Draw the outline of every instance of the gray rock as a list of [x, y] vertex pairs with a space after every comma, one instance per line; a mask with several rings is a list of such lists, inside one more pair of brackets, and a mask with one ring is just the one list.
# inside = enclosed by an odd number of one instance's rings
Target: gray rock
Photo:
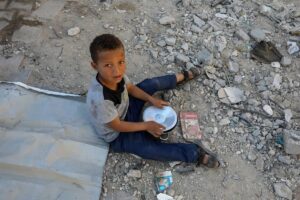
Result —
[[230, 103], [235, 104], [233, 103], [238, 103], [245, 100], [244, 92], [240, 89], [235, 87], [225, 87], [227, 88], [222, 88], [218, 91], [218, 95], [221, 101], [225, 103]]
[[68, 30], [67, 32], [69, 36], [74, 36], [80, 33], [80, 28], [78, 27], [74, 27], [69, 29]]
[[235, 33], [238, 38], [245, 41], [249, 41], [250, 39], [249, 35], [241, 29], [240, 29], [235, 32]]
[[151, 56], [155, 59], [157, 59], [158, 55], [158, 52], [154, 50], [150, 50]]
[[204, 31], [202, 29], [195, 25], [192, 25], [191, 27], [191, 31], [195, 33], [201, 33]]
[[225, 49], [227, 45], [227, 41], [225, 37], [223, 36], [217, 36], [216, 39], [216, 45], [218, 49], [219, 52], [221, 52]]
[[[188, 7], [190, 6], [191, 2], [191, 0], [182, 0], [182, 2], [183, 6], [187, 8]], [[171, 196], [173, 196], [172, 194]]]
[[280, 89], [281, 88], [282, 76], [279, 74], [275, 74], [272, 86], [276, 88], [276, 89]]
[[251, 161], [255, 161], [257, 158], [256, 154], [255, 153], [253, 150], [250, 150], [247, 156], [247, 159]]
[[161, 40], [157, 42], [157, 45], [162, 47], [166, 46], [166, 41], [165, 40]]
[[284, 130], [284, 148], [286, 153], [289, 154], [300, 154], [300, 131], [290, 130]]
[[181, 62], [186, 63], [190, 61], [190, 58], [182, 54], [178, 53], [177, 52], [176, 58], [176, 62], [183, 63]]
[[189, 47], [190, 46], [186, 43], [182, 44], [181, 48], [186, 51], [188, 51]]
[[285, 198], [289, 200], [292, 200], [292, 192], [290, 188], [284, 183], [276, 183], [273, 185], [276, 195], [278, 195], [280, 197]]
[[288, 41], [287, 43], [288, 49], [288, 53], [291, 55], [299, 51], [300, 49], [298, 45], [297, 46], [297, 42]]
[[229, 118], [222, 118], [224, 119], [220, 120], [219, 125], [222, 126], [230, 124], [230, 122]]
[[259, 171], [263, 171], [264, 169], [264, 161], [262, 157], [263, 156], [258, 156], [258, 158], [256, 160], [256, 167]]
[[176, 38], [166, 38], [165, 41], [167, 45], [174, 46], [176, 43]]
[[265, 39], [266, 36], [264, 31], [261, 29], [253, 29], [252, 31], [251, 29], [250, 36], [256, 40], [258, 42], [259, 42]]
[[174, 24], [175, 22], [175, 18], [171, 16], [165, 16], [159, 19], [159, 23], [163, 25]]
[[284, 112], [286, 122], [290, 122], [291, 119], [293, 115], [291, 110], [289, 109], [285, 109]]
[[201, 28], [201, 27], [205, 25], [205, 21], [204, 21], [195, 15], [193, 15], [193, 20], [196, 25]]
[[228, 68], [230, 72], [237, 73], [239, 70], [239, 65], [237, 63], [230, 61], [229, 60]]
[[213, 61], [213, 55], [205, 48], [204, 48], [198, 52], [196, 56], [199, 64], [204, 64], [211, 65]]
[[286, 67], [292, 64], [292, 59], [291, 58], [287, 56], [283, 56], [281, 60], [281, 65], [285, 67]]
[[289, 156], [285, 156], [279, 155], [278, 158], [279, 161], [288, 165], [290, 165], [292, 162]]
[[269, 105], [265, 105], [264, 104], [263, 109], [268, 115], [272, 116], [273, 115], [273, 111], [271, 107]]

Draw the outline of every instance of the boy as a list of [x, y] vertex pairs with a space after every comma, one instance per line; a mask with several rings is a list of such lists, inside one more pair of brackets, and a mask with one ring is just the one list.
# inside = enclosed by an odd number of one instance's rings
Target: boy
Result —
[[203, 164], [210, 168], [218, 167], [219, 163], [216, 157], [195, 144], [175, 143], [163, 143], [158, 139], [163, 132], [164, 127], [154, 121], [144, 122], [139, 121], [141, 112], [145, 102], [150, 102], [152, 105], [161, 108], [169, 103], [151, 96], [159, 90], [174, 89], [178, 83], [192, 79], [200, 74], [196, 68], [176, 74], [147, 79], [136, 85], [132, 84], [126, 75], [125, 49], [122, 43], [116, 36], [109, 34], [103, 34], [95, 38], [90, 46], [90, 51], [92, 60], [91, 65], [97, 72], [97, 76], [93, 79], [87, 95], [87, 104], [91, 117], [91, 121], [95, 128], [98, 135], [110, 144], [111, 149], [116, 152], [125, 152], [134, 154], [146, 159], [165, 161], [179, 161]]

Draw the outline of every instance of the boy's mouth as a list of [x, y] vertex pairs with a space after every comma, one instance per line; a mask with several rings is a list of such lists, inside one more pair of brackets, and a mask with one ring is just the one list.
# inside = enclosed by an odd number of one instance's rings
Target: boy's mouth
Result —
[[122, 78], [122, 75], [118, 75], [120, 76], [114, 76], [115, 79], [119, 79]]

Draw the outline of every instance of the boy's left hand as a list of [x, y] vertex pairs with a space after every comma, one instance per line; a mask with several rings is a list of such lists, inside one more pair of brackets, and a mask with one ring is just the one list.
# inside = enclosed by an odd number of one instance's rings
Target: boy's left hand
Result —
[[163, 108], [163, 106], [168, 106], [169, 104], [169, 102], [164, 101], [164, 100], [153, 97], [151, 97], [151, 99], [149, 101], [152, 105], [159, 108]]

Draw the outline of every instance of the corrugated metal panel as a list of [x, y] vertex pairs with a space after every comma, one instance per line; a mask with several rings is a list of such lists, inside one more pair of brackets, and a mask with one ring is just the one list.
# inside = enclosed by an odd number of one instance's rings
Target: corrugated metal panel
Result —
[[19, 199], [29, 200], [52, 199], [68, 200], [81, 199], [98, 200], [101, 192], [102, 176], [108, 151], [108, 145], [102, 140], [97, 137], [88, 119], [87, 111], [84, 102], [80, 101], [75, 97], [71, 99], [43, 94], [26, 90], [17, 86], [4, 84], [0, 84], [0, 199], [10, 200]]

